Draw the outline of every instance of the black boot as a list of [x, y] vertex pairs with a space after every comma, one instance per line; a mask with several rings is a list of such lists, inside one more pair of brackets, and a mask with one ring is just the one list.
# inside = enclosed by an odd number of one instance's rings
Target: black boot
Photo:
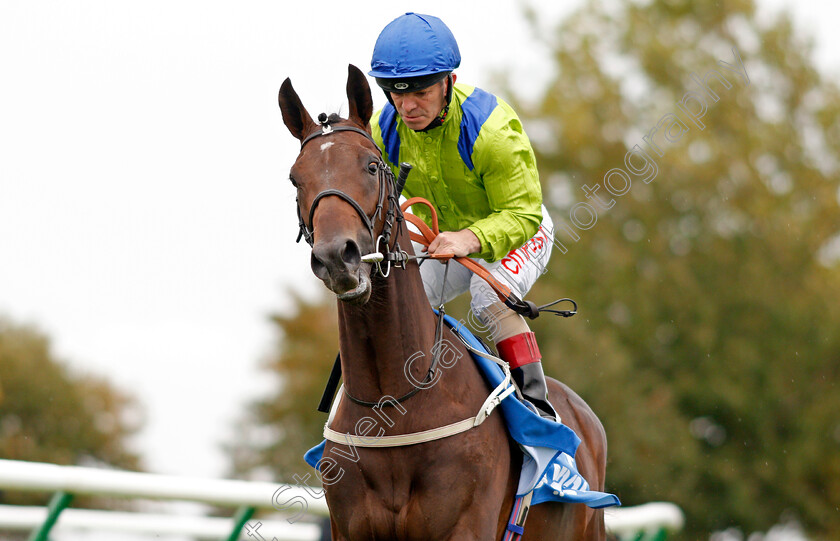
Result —
[[559, 417], [547, 397], [547, 388], [545, 378], [540, 360], [541, 355], [533, 332], [525, 332], [503, 339], [495, 344], [500, 357], [510, 365], [512, 378], [523, 396], [536, 407], [542, 417], [559, 422]]
[[540, 362], [533, 362], [511, 370], [511, 374], [514, 381], [524, 398], [534, 405], [537, 409], [541, 417], [554, 421], [559, 422], [559, 417], [548, 399], [547, 387], [543, 370]]

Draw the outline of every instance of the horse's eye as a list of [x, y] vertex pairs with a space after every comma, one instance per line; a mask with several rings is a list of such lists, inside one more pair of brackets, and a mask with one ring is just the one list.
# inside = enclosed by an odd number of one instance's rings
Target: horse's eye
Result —
[[371, 162], [368, 166], [368, 170], [371, 175], [372, 173], [372, 175], [377, 173], [379, 167], [377, 162]]

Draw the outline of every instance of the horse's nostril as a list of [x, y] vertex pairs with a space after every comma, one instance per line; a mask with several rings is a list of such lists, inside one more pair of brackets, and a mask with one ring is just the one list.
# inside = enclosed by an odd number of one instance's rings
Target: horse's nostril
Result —
[[344, 247], [341, 252], [341, 259], [349, 268], [355, 268], [359, 266], [361, 262], [361, 254], [358, 245], [353, 240], [347, 240]]
[[361, 254], [359, 246], [354, 240], [347, 239], [343, 242], [339, 241], [334, 243], [316, 244], [311, 252], [310, 264], [314, 274], [325, 282], [338, 279], [342, 276], [355, 276], [361, 264]]
[[326, 265], [318, 257], [314, 252], [311, 255], [311, 267], [314, 273], [318, 278], [322, 280], [326, 280], [329, 276], [329, 272]]

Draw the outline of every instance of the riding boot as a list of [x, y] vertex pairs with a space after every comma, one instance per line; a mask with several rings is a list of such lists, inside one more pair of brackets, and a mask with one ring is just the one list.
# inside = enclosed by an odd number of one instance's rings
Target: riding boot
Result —
[[541, 416], [553, 421], [559, 421], [559, 417], [548, 399], [546, 380], [541, 364], [541, 356], [533, 332], [527, 332], [512, 336], [500, 341], [496, 345], [500, 357], [510, 365], [512, 378], [522, 394], [530, 403], [534, 405]]

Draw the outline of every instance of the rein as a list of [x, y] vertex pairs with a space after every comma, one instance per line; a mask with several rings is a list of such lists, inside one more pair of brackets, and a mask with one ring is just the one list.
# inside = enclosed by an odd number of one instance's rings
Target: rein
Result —
[[[453, 259], [480, 277], [494, 290], [501, 301], [512, 310], [531, 319], [535, 319], [542, 311], [565, 317], [571, 317], [577, 313], [577, 304], [572, 299], [563, 298], [541, 306], [527, 300], [520, 299], [504, 284], [495, 279], [491, 273], [480, 264], [468, 257], [460, 257], [450, 254], [415, 256], [417, 258], [426, 258], [442, 260], [448, 260]], [[410, 239], [427, 247], [440, 234], [436, 210], [428, 200], [418, 197], [414, 197], [405, 201], [401, 206], [405, 219], [420, 230], [420, 234], [409, 231]], [[413, 204], [424, 204], [430, 209], [432, 224], [431, 228], [420, 218], [404, 211]], [[557, 310], [549, 308], [561, 302], [570, 302], [573, 306], [573, 310]]]
[[[301, 142], [301, 149], [312, 139], [343, 131], [359, 133], [373, 143], [378, 152], [377, 163], [379, 183], [379, 198], [373, 214], [368, 216], [354, 199], [339, 189], [327, 189], [316, 195], [310, 208], [308, 218], [309, 226], [304, 222], [300, 209], [299, 200], [295, 200], [299, 221], [299, 232], [296, 243], [303, 237], [310, 246], [314, 246], [314, 232], [312, 225], [317, 204], [325, 197], [337, 196], [349, 203], [359, 215], [369, 232], [374, 250], [378, 250], [380, 241], [385, 242], [384, 252], [375, 251], [362, 256], [362, 262], [374, 264], [379, 274], [384, 277], [388, 276], [392, 265], [405, 269], [405, 262], [411, 259], [436, 259], [442, 261], [453, 259], [484, 279], [509, 308], [522, 315], [534, 320], [542, 311], [565, 317], [571, 317], [577, 313], [577, 304], [572, 299], [564, 298], [539, 306], [531, 301], [520, 299], [504, 284], [495, 279], [483, 266], [467, 257], [457, 257], [451, 254], [408, 255], [396, 242], [392, 250], [389, 244], [395, 221], [400, 229], [405, 219], [419, 229], [420, 234], [410, 231], [410, 239], [427, 247], [439, 233], [437, 214], [431, 203], [423, 198], [413, 197], [399, 205], [399, 198], [412, 165], [405, 163], [400, 164], [399, 178], [395, 178], [393, 173], [382, 158], [382, 151], [367, 131], [353, 126], [331, 125], [332, 120], [322, 113], [318, 117], [322, 129], [312, 133]], [[432, 219], [432, 229], [421, 219], [405, 210], [414, 204], [423, 204], [429, 207]], [[389, 203], [381, 234], [377, 237], [374, 231], [377, 213], [381, 216], [386, 198]], [[561, 302], [571, 302], [573, 310], [558, 310], [550, 308]], [[387, 262], [387, 271], [382, 271], [381, 262]]]
[[[355, 210], [369, 232], [374, 252], [362, 256], [362, 262], [373, 264], [378, 274], [387, 279], [392, 266], [404, 269], [408, 260], [436, 259], [446, 264], [436, 327], [432, 361], [424, 381], [399, 398], [386, 402], [384, 406], [399, 404], [413, 396], [434, 380], [439, 359], [443, 317], [443, 296], [449, 264], [453, 259], [484, 279], [507, 306], [516, 312], [534, 319], [543, 311], [569, 318], [577, 312], [577, 305], [572, 299], [562, 299], [537, 307], [533, 302], [520, 299], [504, 284], [495, 279], [483, 266], [467, 257], [457, 257], [452, 254], [407, 255], [395, 240], [393, 249], [390, 244], [394, 224], [400, 232], [405, 219], [419, 229], [420, 235], [409, 230], [410, 239], [427, 247], [439, 233], [437, 214], [430, 202], [422, 198], [410, 198], [399, 206], [399, 198], [411, 167], [405, 163], [400, 164], [399, 179], [395, 176], [383, 159], [381, 150], [368, 132], [354, 126], [332, 125], [332, 119], [322, 112], [318, 118], [321, 128], [302, 140], [301, 149], [313, 139], [344, 131], [358, 133], [373, 143], [378, 152], [376, 159], [379, 185], [379, 195], [376, 207], [371, 215], [367, 215], [357, 201], [340, 189], [329, 189], [319, 192], [314, 198], [308, 213], [308, 224], [304, 221], [299, 200], [296, 201], [299, 224], [298, 242], [303, 238], [312, 248], [314, 240], [313, 220], [318, 203], [325, 197], [335, 196], [344, 200]], [[334, 431], [328, 427], [341, 400], [336, 401], [324, 429], [324, 438], [336, 443], [367, 447], [390, 447], [410, 445], [431, 441], [463, 432], [481, 424], [506, 397], [515, 392], [507, 363], [496, 357], [474, 349], [462, 339], [468, 349], [501, 365], [506, 377], [489, 395], [476, 416], [445, 426], [417, 433], [369, 438]], [[328, 404], [327, 397], [332, 396], [340, 374], [340, 356], [336, 362], [319, 409]], [[431, 228], [420, 218], [405, 211], [413, 204], [424, 204], [430, 208], [432, 219]], [[343, 395], [358, 405], [371, 408], [380, 406], [380, 402], [370, 402], [353, 397], [342, 385]], [[554, 310], [548, 308], [560, 302], [571, 302], [574, 310]], [[374, 230], [377, 216], [383, 220], [382, 232], [377, 236]], [[387, 271], [382, 269], [382, 262], [387, 262]], [[380, 243], [384, 243], [384, 251], [379, 251]], [[383, 211], [387, 200], [388, 210]]]
[[[400, 249], [399, 244], [395, 241], [393, 251], [389, 245], [394, 224], [401, 230], [404, 219], [403, 212], [399, 205], [399, 197], [411, 167], [409, 164], [401, 164], [399, 178], [395, 178], [393, 173], [382, 158], [382, 152], [368, 132], [353, 126], [331, 125], [332, 121], [325, 113], [321, 113], [318, 118], [321, 128], [302, 140], [301, 149], [310, 141], [318, 137], [331, 135], [337, 132], [348, 131], [360, 134], [373, 143], [378, 152], [377, 163], [379, 186], [379, 197], [373, 213], [369, 217], [353, 198], [339, 189], [329, 189], [319, 192], [314, 198], [308, 214], [309, 227], [304, 221], [301, 213], [299, 200], [295, 200], [299, 221], [299, 232], [296, 243], [303, 237], [310, 246], [314, 246], [314, 231], [312, 227], [314, 216], [318, 204], [324, 197], [337, 196], [344, 200], [356, 211], [369, 232], [374, 250], [378, 250], [380, 243], [384, 243], [384, 253], [373, 252], [379, 260], [369, 261], [371, 253], [361, 257], [362, 261], [374, 264], [378, 273], [386, 279], [390, 273], [391, 266], [405, 268], [405, 263], [409, 258], [408, 254]], [[439, 359], [439, 348], [435, 348], [432, 362], [424, 380], [404, 395], [396, 399], [396, 403], [400, 403], [410, 398], [430, 384], [434, 379]], [[340, 374], [340, 357], [338, 357], [319, 409], [326, 409], [325, 400], [328, 393], [332, 396]], [[382, 231], [377, 238], [374, 230], [377, 214], [381, 217], [386, 199], [388, 204]], [[370, 402], [353, 397], [345, 388], [344, 393], [354, 403], [371, 408], [377, 406], [378, 402]], [[437, 323], [436, 342], [440, 344], [441, 314]], [[387, 261], [387, 271], [382, 269], [381, 261]], [[392, 405], [389, 401], [386, 405]]]

